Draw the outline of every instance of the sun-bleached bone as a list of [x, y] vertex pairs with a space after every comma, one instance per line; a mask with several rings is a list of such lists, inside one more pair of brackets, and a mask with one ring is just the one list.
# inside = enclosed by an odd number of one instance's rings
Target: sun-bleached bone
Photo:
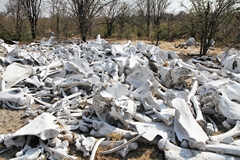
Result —
[[168, 126], [163, 123], [149, 122], [150, 123], [133, 122], [129, 122], [137, 132], [141, 133], [145, 131], [145, 132], [146, 133], [141, 136], [149, 142], [152, 142], [158, 135], [169, 140], [175, 141], [175, 137], [173, 128], [172, 126]]
[[191, 70], [181, 67], [177, 67], [179, 68], [170, 69], [166, 75], [165, 80], [165, 85], [167, 88], [171, 88], [179, 90], [188, 89], [189, 89], [192, 84], [192, 77], [194, 76]]
[[170, 50], [169, 50], [165, 52], [164, 55], [164, 59], [162, 60], [167, 61], [169, 61], [176, 58], [177, 60], [179, 57], [174, 51]]
[[240, 140], [238, 139], [239, 140], [234, 140], [231, 144], [230, 142], [231, 145], [240, 146]]
[[199, 63], [197, 63], [196, 66], [198, 68], [201, 70], [205, 70], [209, 72], [219, 72], [220, 70], [219, 69], [209, 68], [204, 66]]
[[77, 158], [78, 157], [68, 155], [66, 151], [63, 150], [65, 149], [60, 148], [54, 149], [56, 148], [52, 148], [44, 144], [42, 140], [40, 138], [40, 144], [43, 145], [44, 149], [49, 152], [53, 153], [53, 155], [56, 159], [57, 156], [58, 160], [60, 158], [66, 158], [72, 160], [76, 160]]
[[60, 132], [58, 128], [58, 125], [57, 125], [53, 122], [57, 119], [49, 113], [45, 112], [46, 113], [43, 113], [37, 117], [28, 124], [25, 126], [21, 128], [10, 136], [5, 140], [4, 139], [4, 144], [7, 146], [9, 146], [8, 141], [16, 137], [28, 135], [33, 135], [38, 137], [44, 140], [58, 136]]
[[152, 72], [150, 72], [152, 71], [148, 69], [139, 65], [134, 69], [134, 71], [133, 72], [129, 74], [126, 78], [126, 82], [130, 83], [132, 85], [136, 88], [140, 87], [142, 84], [148, 80], [151, 80], [153, 76]]
[[105, 70], [111, 75], [113, 79], [117, 81], [119, 77], [118, 74], [118, 64], [113, 61], [109, 59], [108, 59], [105, 64]]
[[138, 100], [141, 100], [142, 99], [142, 95], [148, 91], [150, 91], [153, 86], [152, 82], [148, 79], [146, 81], [132, 92], [131, 95], [133, 95], [134, 98]]
[[96, 137], [103, 137], [108, 135], [112, 133], [114, 133], [119, 134], [124, 136], [122, 137], [129, 139], [127, 138], [131, 138], [137, 134], [137, 132], [130, 131], [121, 129], [108, 124], [108, 123], [102, 121], [98, 122], [99, 121], [94, 120], [92, 126], [93, 124], [93, 129], [90, 131], [90, 135]]
[[69, 61], [66, 65], [66, 69], [69, 71], [74, 71], [72, 72], [80, 73], [84, 74], [84, 75], [86, 78], [91, 77], [89, 76], [93, 74], [93, 70], [92, 69], [89, 65], [89, 63], [85, 60], [87, 59], [81, 59], [79, 60], [73, 60]]
[[15, 157], [17, 158], [13, 158], [10, 160], [25, 160], [23, 159], [28, 160], [34, 160], [39, 158], [42, 153], [43, 155], [43, 150], [44, 150], [43, 146], [40, 145], [40, 146], [33, 148], [29, 148], [29, 149], [25, 151], [24, 155], [20, 156]]
[[171, 160], [180, 160], [189, 159], [193, 160], [204, 159], [204, 160], [213, 159], [223, 160], [230, 159], [239, 159], [239, 157], [235, 156], [226, 155], [217, 153], [203, 151], [195, 150], [191, 149], [181, 148], [171, 143], [168, 140], [164, 139], [160, 139], [158, 143], [158, 148], [162, 151], [164, 151], [165, 158]]
[[79, 151], [83, 152], [83, 157], [89, 157], [90, 155], [89, 151], [85, 150], [87, 149], [83, 147], [82, 142], [86, 137], [83, 135], [79, 135], [75, 134], [75, 146], [77, 151]]
[[25, 82], [35, 85], [38, 89], [43, 87], [44, 85], [44, 83], [39, 80], [37, 76], [32, 76], [28, 78], [25, 80]]
[[145, 93], [141, 96], [141, 101], [144, 107], [145, 111], [152, 110], [154, 108], [160, 110], [161, 110], [161, 106], [160, 105], [162, 104], [162, 100], [157, 100], [157, 99], [153, 97], [152, 93], [149, 91]]
[[118, 120], [124, 124], [124, 126], [126, 126], [127, 128], [126, 120], [130, 120], [131, 121], [135, 114], [137, 109], [137, 107], [133, 100], [127, 99], [128, 100], [123, 100], [119, 101], [121, 100], [112, 101], [111, 104], [112, 104], [111, 111], [109, 113], [114, 119]]
[[217, 142], [222, 142], [225, 138], [230, 137], [236, 137], [240, 135], [240, 121], [236, 121], [236, 123], [235, 127], [228, 131], [222, 134], [217, 135], [213, 136], [211, 136], [208, 138], [212, 141]]
[[148, 116], [142, 113], [138, 112], [137, 112], [133, 115], [133, 119], [137, 120], [139, 122], [145, 122], [146, 123], [154, 121]]
[[2, 45], [7, 51], [9, 56], [10, 55], [15, 57], [19, 57], [19, 50], [20, 50], [18, 46], [18, 44], [9, 45], [5, 43], [1, 43], [1, 47]]
[[[185, 100], [178, 98], [172, 99], [171, 106], [176, 109], [174, 119], [174, 130], [180, 142], [181, 141], [184, 139], [188, 140], [189, 142], [189, 146], [192, 148], [196, 148], [202, 150], [206, 149], [205, 148], [205, 144], [208, 139], [208, 137], [201, 127], [196, 121], [193, 116]], [[193, 129], [194, 127], [194, 131]]]
[[213, 127], [214, 132], [218, 132], [218, 128], [216, 124], [212, 119], [213, 118], [208, 117], [210, 116], [205, 115], [205, 117], [209, 120]]
[[219, 110], [225, 117], [236, 120], [240, 120], [240, 110], [239, 112], [240, 102], [239, 94], [240, 84], [238, 83], [233, 81], [229, 81], [229, 82], [222, 86], [218, 88], [217, 93], [218, 91], [218, 105], [217, 110]]
[[224, 144], [220, 143], [216, 143], [214, 144], [207, 144], [206, 147], [206, 151], [210, 151], [212, 152], [226, 154], [236, 156], [240, 156], [240, 148], [239, 146]]
[[195, 110], [196, 116], [196, 121], [204, 128], [208, 127], [207, 126], [207, 122], [204, 120], [202, 112], [200, 108], [200, 104], [197, 99], [196, 96], [192, 96], [191, 99], [192, 102]]
[[145, 132], [146, 131], [143, 132], [135, 137], [131, 139], [125, 143], [121, 144], [121, 145], [111, 149], [107, 151], [103, 151], [99, 153], [103, 154], [109, 154], [117, 151], [127, 146], [128, 145], [129, 145], [133, 142], [140, 138]]
[[89, 159], [90, 160], [94, 160], [95, 155], [99, 146], [105, 139], [106, 138], [102, 138], [98, 140], [94, 146], [94, 148], [92, 150], [91, 155]]
[[171, 108], [162, 108], [160, 112], [158, 111], [154, 108], [153, 109], [154, 113], [158, 116], [157, 117], [167, 125], [173, 125], [174, 121], [173, 122], [175, 111], [175, 110]]
[[13, 88], [11, 89], [6, 89], [0, 92], [0, 100], [2, 101], [6, 101], [13, 102], [17, 104], [22, 106], [23, 105], [27, 105], [30, 99], [30, 98], [25, 92], [22, 88]]
[[24, 136], [18, 136], [14, 138], [13, 139], [11, 134], [9, 134], [5, 136], [4, 139], [4, 145], [8, 148], [10, 148], [12, 146], [16, 146], [18, 148], [23, 148], [24, 145], [26, 141]]
[[40, 154], [44, 153], [43, 152], [43, 147], [41, 145], [35, 148], [32, 148], [30, 145], [30, 141], [31, 143], [32, 136], [28, 136], [24, 147], [22, 150], [16, 153], [16, 158], [12, 158], [15, 160], [20, 159], [26, 159], [33, 160], [38, 158]]
[[238, 50], [237, 50], [233, 48], [229, 50], [227, 50], [221, 53], [218, 57], [219, 57], [222, 64], [223, 64], [225, 60], [226, 60], [233, 55], [238, 55], [239, 57], [240, 53]]
[[6, 81], [6, 85], [5, 88], [8, 89], [10, 88], [19, 82], [27, 78], [34, 73], [34, 71], [32, 67], [25, 65], [23, 65], [15, 62], [11, 64], [6, 68], [6, 70], [2, 76], [2, 78]]
[[240, 67], [239, 62], [240, 64], [240, 59], [238, 55], [231, 55], [233, 56], [228, 56], [223, 62], [222, 64], [225, 69], [231, 72], [238, 73], [240, 73]]
[[127, 41], [129, 42], [124, 45], [116, 44], [111, 45], [111, 54], [115, 56], [119, 55], [124, 56], [128, 56], [127, 52], [125, 52], [125, 49], [131, 45], [131, 41]]

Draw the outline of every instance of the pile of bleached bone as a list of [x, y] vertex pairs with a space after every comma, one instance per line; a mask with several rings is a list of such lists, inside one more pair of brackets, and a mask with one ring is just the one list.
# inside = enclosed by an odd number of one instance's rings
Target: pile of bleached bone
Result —
[[[123, 157], [131, 150], [136, 150], [138, 146], [137, 141], [143, 141], [158, 145], [159, 149], [164, 151], [166, 159], [239, 159], [240, 153], [240, 141], [235, 139], [240, 135], [240, 73], [240, 52], [233, 50], [226, 51], [219, 56], [207, 56], [191, 59], [187, 62], [183, 62], [174, 51], [163, 52], [159, 47], [142, 43], [133, 46], [130, 41], [123, 45], [117, 44], [109, 44], [98, 35], [96, 40], [78, 44], [73, 43], [68, 45], [55, 43], [51, 38], [48, 42], [43, 40], [38, 44], [34, 43], [22, 46], [14, 45], [8, 45], [1, 41], [1, 69], [1, 86], [0, 99], [5, 107], [16, 109], [26, 109], [26, 115], [36, 117], [25, 126], [13, 134], [0, 135], [0, 143], [4, 144], [7, 149], [14, 145], [20, 148], [13, 160], [26, 159], [77, 159], [67, 153], [69, 143], [74, 143], [77, 150], [82, 151], [84, 157], [94, 158], [98, 146], [108, 147], [112, 145], [113, 149], [100, 153], [105, 154], [117, 152]], [[124, 139], [113, 142], [109, 140], [108, 136], [113, 133], [122, 134]], [[216, 135], [219, 126], [224, 126], [227, 132]], [[29, 143], [34, 139], [35, 144]]]

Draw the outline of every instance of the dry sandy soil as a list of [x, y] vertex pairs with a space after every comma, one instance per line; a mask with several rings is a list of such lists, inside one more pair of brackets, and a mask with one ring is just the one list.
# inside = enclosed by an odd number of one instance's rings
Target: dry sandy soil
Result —
[[[0, 103], [0, 134], [6, 134], [13, 133], [22, 127], [26, 124], [29, 118], [29, 117], [25, 116], [25, 110], [11, 110], [4, 108], [2, 103]], [[138, 159], [142, 160], [157, 159], [162, 159], [163, 155], [158, 149], [157, 146], [141, 143], [140, 142], [138, 150], [134, 151], [130, 151], [126, 158], [123, 158], [125, 159], [129, 159], [133, 160]], [[160, 48], [164, 50], [172, 50], [177, 52], [175, 53], [184, 53], [185, 55], [188, 53], [195, 53], [195, 54], [199, 53], [199, 47], [190, 47], [186, 49], [178, 49], [174, 47], [174, 43], [179, 44], [184, 42], [183, 39], [182, 41], [172, 42], [161, 42], [160, 44]], [[18, 149], [13, 147], [9, 150], [5, 152], [0, 154], [0, 160], [6, 160], [14, 157], [15, 153], [19, 150]], [[122, 156], [120, 156], [115, 153], [108, 156], [103, 156], [98, 153], [96, 159], [101, 160], [99, 159], [105, 160], [103, 159], [124, 159], [120, 157]], [[74, 146], [71, 146], [70, 152], [69, 153], [78, 157], [78, 159], [83, 159], [82, 157], [82, 153], [74, 150]], [[218, 54], [223, 52], [224, 50], [219, 48], [215, 48], [215, 50], [211, 50], [208, 54]], [[0, 144], [0, 151], [6, 148], [4, 145]], [[151, 44], [151, 42], [147, 41], [142, 41], [147, 44]], [[134, 41], [133, 44], [136, 44], [141, 41]], [[125, 43], [128, 41], [122, 41], [119, 43]], [[102, 150], [102, 147], [98, 149]]]

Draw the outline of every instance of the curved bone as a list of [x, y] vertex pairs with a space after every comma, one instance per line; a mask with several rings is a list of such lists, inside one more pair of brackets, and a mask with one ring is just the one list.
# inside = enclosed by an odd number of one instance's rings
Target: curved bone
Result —
[[91, 155], [89, 159], [90, 160], [94, 160], [95, 155], [99, 146], [101, 143], [102, 142], [106, 139], [105, 138], [101, 138], [101, 139], [97, 141], [91, 153]]
[[103, 151], [99, 153], [103, 154], [110, 154], [119, 150], [125, 147], [131, 143], [135, 141], [141, 137], [145, 132], [142, 132], [142, 133], [135, 137], [131, 139], [125, 143], [115, 148], [111, 149], [107, 151]]
[[179, 147], [174, 145], [167, 140], [165, 139], [161, 139], [158, 143], [158, 148], [162, 151], [164, 151], [165, 158], [171, 160], [182, 160], [186, 159], [195, 160], [204, 159], [202, 160], [216, 159], [220, 160], [233, 159], [240, 159], [238, 158], [240, 157], [221, 154], [210, 152], [194, 150], [190, 149], [182, 148]]
[[209, 137], [211, 141], [218, 142], [222, 142], [225, 138], [230, 137], [235, 137], [240, 135], [240, 121], [236, 121], [236, 123], [235, 127], [228, 131], [222, 134], [214, 136], [211, 136]]

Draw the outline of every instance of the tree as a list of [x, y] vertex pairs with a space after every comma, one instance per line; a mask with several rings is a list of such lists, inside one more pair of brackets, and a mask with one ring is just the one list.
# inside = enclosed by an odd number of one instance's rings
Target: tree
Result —
[[81, 34], [82, 40], [82, 41], [86, 42], [86, 37], [91, 28], [91, 22], [94, 17], [99, 16], [99, 12], [106, 6], [111, 3], [112, 0], [69, 0], [69, 5], [70, 3], [73, 12], [76, 16], [78, 21], [79, 29], [79, 33]]
[[208, 50], [211, 45], [211, 42], [214, 37], [219, 30], [222, 23], [229, 20], [228, 16], [233, 14], [236, 10], [236, 5], [240, 3], [239, 2], [238, 0], [190, 0], [191, 6], [189, 10], [187, 6], [185, 6], [188, 11], [194, 16], [194, 21], [196, 29], [197, 28], [200, 39], [201, 44], [200, 51], [200, 56], [202, 55], [206, 55]]
[[128, 9], [128, 4], [126, 2], [119, 0], [113, 0], [111, 3], [102, 10], [102, 13], [104, 17], [106, 24], [107, 32], [106, 36], [109, 37], [112, 35], [113, 25], [117, 18], [122, 14]]
[[139, 13], [144, 17], [145, 17], [147, 23], [146, 25], [147, 29], [146, 30], [148, 38], [149, 38], [150, 34], [150, 28], [152, 25], [152, 29], [154, 30], [154, 36], [156, 39], [156, 45], [158, 45], [160, 38], [161, 29], [160, 28], [160, 21], [163, 17], [164, 14], [171, 3], [171, 0], [141, 0], [136, 2], [139, 9]]
[[35, 39], [36, 37], [36, 31], [37, 23], [39, 19], [41, 8], [42, 0], [20, 0], [22, 3], [22, 5], [27, 16], [30, 23], [31, 29], [32, 39]]
[[65, 0], [49, 0], [49, 1], [51, 8], [50, 13], [50, 17], [52, 20], [52, 25], [51, 23], [53, 29], [56, 34], [55, 35], [58, 40], [61, 35], [63, 28], [63, 27], [66, 22], [67, 18], [63, 18], [67, 16], [68, 12], [67, 8], [67, 4]]
[[25, 19], [25, 15], [23, 9], [22, 10], [22, 5], [21, 0], [9, 0], [6, 6], [7, 12], [8, 17], [12, 20], [12, 22], [14, 25], [15, 30], [16, 34], [14, 37], [15, 40], [21, 40], [22, 36], [23, 24]]
[[163, 18], [163, 16], [170, 4], [171, 4], [169, 0], [151, 0], [150, 3], [150, 5], [152, 9], [151, 8], [151, 13], [153, 20], [153, 28], [155, 31], [156, 42], [156, 46], [160, 45], [159, 44], [160, 37], [161, 35], [161, 31], [160, 26], [161, 18]]

